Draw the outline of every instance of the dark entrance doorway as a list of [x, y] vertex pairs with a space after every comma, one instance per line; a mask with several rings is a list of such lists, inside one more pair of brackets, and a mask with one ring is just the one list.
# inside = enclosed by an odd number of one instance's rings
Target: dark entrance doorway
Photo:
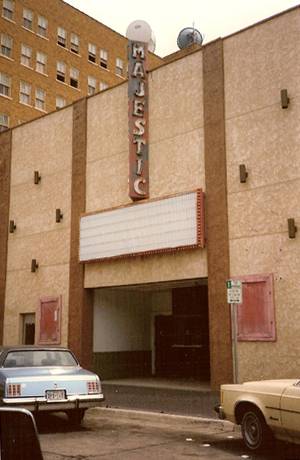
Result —
[[23, 314], [21, 315], [22, 321], [22, 344], [31, 345], [35, 344], [35, 315], [36, 314], [33, 313], [29, 314]]
[[209, 380], [210, 376], [208, 309], [208, 291], [207, 284], [192, 287], [176, 288], [172, 290], [172, 315], [167, 316], [161, 315], [156, 316], [155, 321], [155, 370], [157, 376], [179, 378], [192, 378], [204, 380]]

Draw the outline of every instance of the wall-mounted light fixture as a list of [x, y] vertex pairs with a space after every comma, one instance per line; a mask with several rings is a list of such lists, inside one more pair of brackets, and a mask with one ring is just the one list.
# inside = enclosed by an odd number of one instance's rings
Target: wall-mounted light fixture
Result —
[[10, 233], [14, 233], [14, 232], [16, 229], [16, 225], [14, 220], [10, 220], [9, 225], [9, 231]]
[[295, 222], [294, 218], [288, 218], [288, 234], [291, 239], [295, 238], [297, 230], [298, 230], [296, 224], [295, 226]]
[[31, 264], [31, 272], [36, 272], [36, 270], [37, 270], [39, 266], [36, 260], [37, 259], [32, 259]]
[[39, 183], [41, 180], [41, 176], [39, 172], [40, 171], [34, 171], [34, 184], [39, 184]]
[[282, 89], [281, 92], [281, 105], [282, 109], [287, 109], [289, 105], [290, 101], [290, 98], [289, 100], [287, 89]]
[[62, 222], [61, 221], [63, 217], [63, 215], [60, 208], [59, 208], [57, 209], [56, 210], [56, 223]]
[[247, 172], [245, 164], [240, 164], [239, 167], [240, 179], [240, 183], [246, 183], [248, 176], [248, 172]]

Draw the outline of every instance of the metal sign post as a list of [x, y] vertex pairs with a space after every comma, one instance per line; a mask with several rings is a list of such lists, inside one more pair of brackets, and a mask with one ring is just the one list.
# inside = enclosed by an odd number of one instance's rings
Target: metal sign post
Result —
[[237, 304], [232, 303], [231, 306], [231, 322], [232, 338], [231, 336], [232, 342], [232, 348], [233, 368], [233, 379], [234, 383], [238, 383], [238, 369], [237, 348]]
[[234, 383], [238, 383], [238, 370], [237, 347], [237, 312], [238, 304], [242, 304], [242, 282], [237, 280], [229, 280], [226, 282], [227, 288], [227, 300], [231, 307], [231, 320], [232, 342], [232, 347], [233, 369], [233, 375]]

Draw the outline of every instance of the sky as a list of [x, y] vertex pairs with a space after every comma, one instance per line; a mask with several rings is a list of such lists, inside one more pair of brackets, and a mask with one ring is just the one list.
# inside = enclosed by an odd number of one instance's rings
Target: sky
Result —
[[241, 29], [280, 12], [297, 5], [300, 1], [283, 0], [174, 0], [65, 0], [66, 2], [125, 36], [128, 25], [135, 20], [144, 20], [150, 25], [156, 38], [156, 46], [155, 53], [162, 57], [178, 50], [177, 39], [179, 32], [186, 27], [194, 27], [199, 30], [204, 37], [204, 44], [220, 37], [224, 37]]

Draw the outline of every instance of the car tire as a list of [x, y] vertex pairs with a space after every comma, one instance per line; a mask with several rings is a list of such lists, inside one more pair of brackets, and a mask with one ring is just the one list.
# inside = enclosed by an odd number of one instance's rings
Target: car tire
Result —
[[79, 427], [84, 417], [85, 411], [84, 409], [75, 409], [67, 412], [67, 414], [69, 421], [70, 424], [75, 427]]
[[243, 415], [241, 425], [241, 429], [244, 442], [249, 450], [254, 451], [263, 451], [270, 446], [273, 437], [270, 428], [268, 427], [262, 414], [258, 409], [252, 408], [248, 408]]

